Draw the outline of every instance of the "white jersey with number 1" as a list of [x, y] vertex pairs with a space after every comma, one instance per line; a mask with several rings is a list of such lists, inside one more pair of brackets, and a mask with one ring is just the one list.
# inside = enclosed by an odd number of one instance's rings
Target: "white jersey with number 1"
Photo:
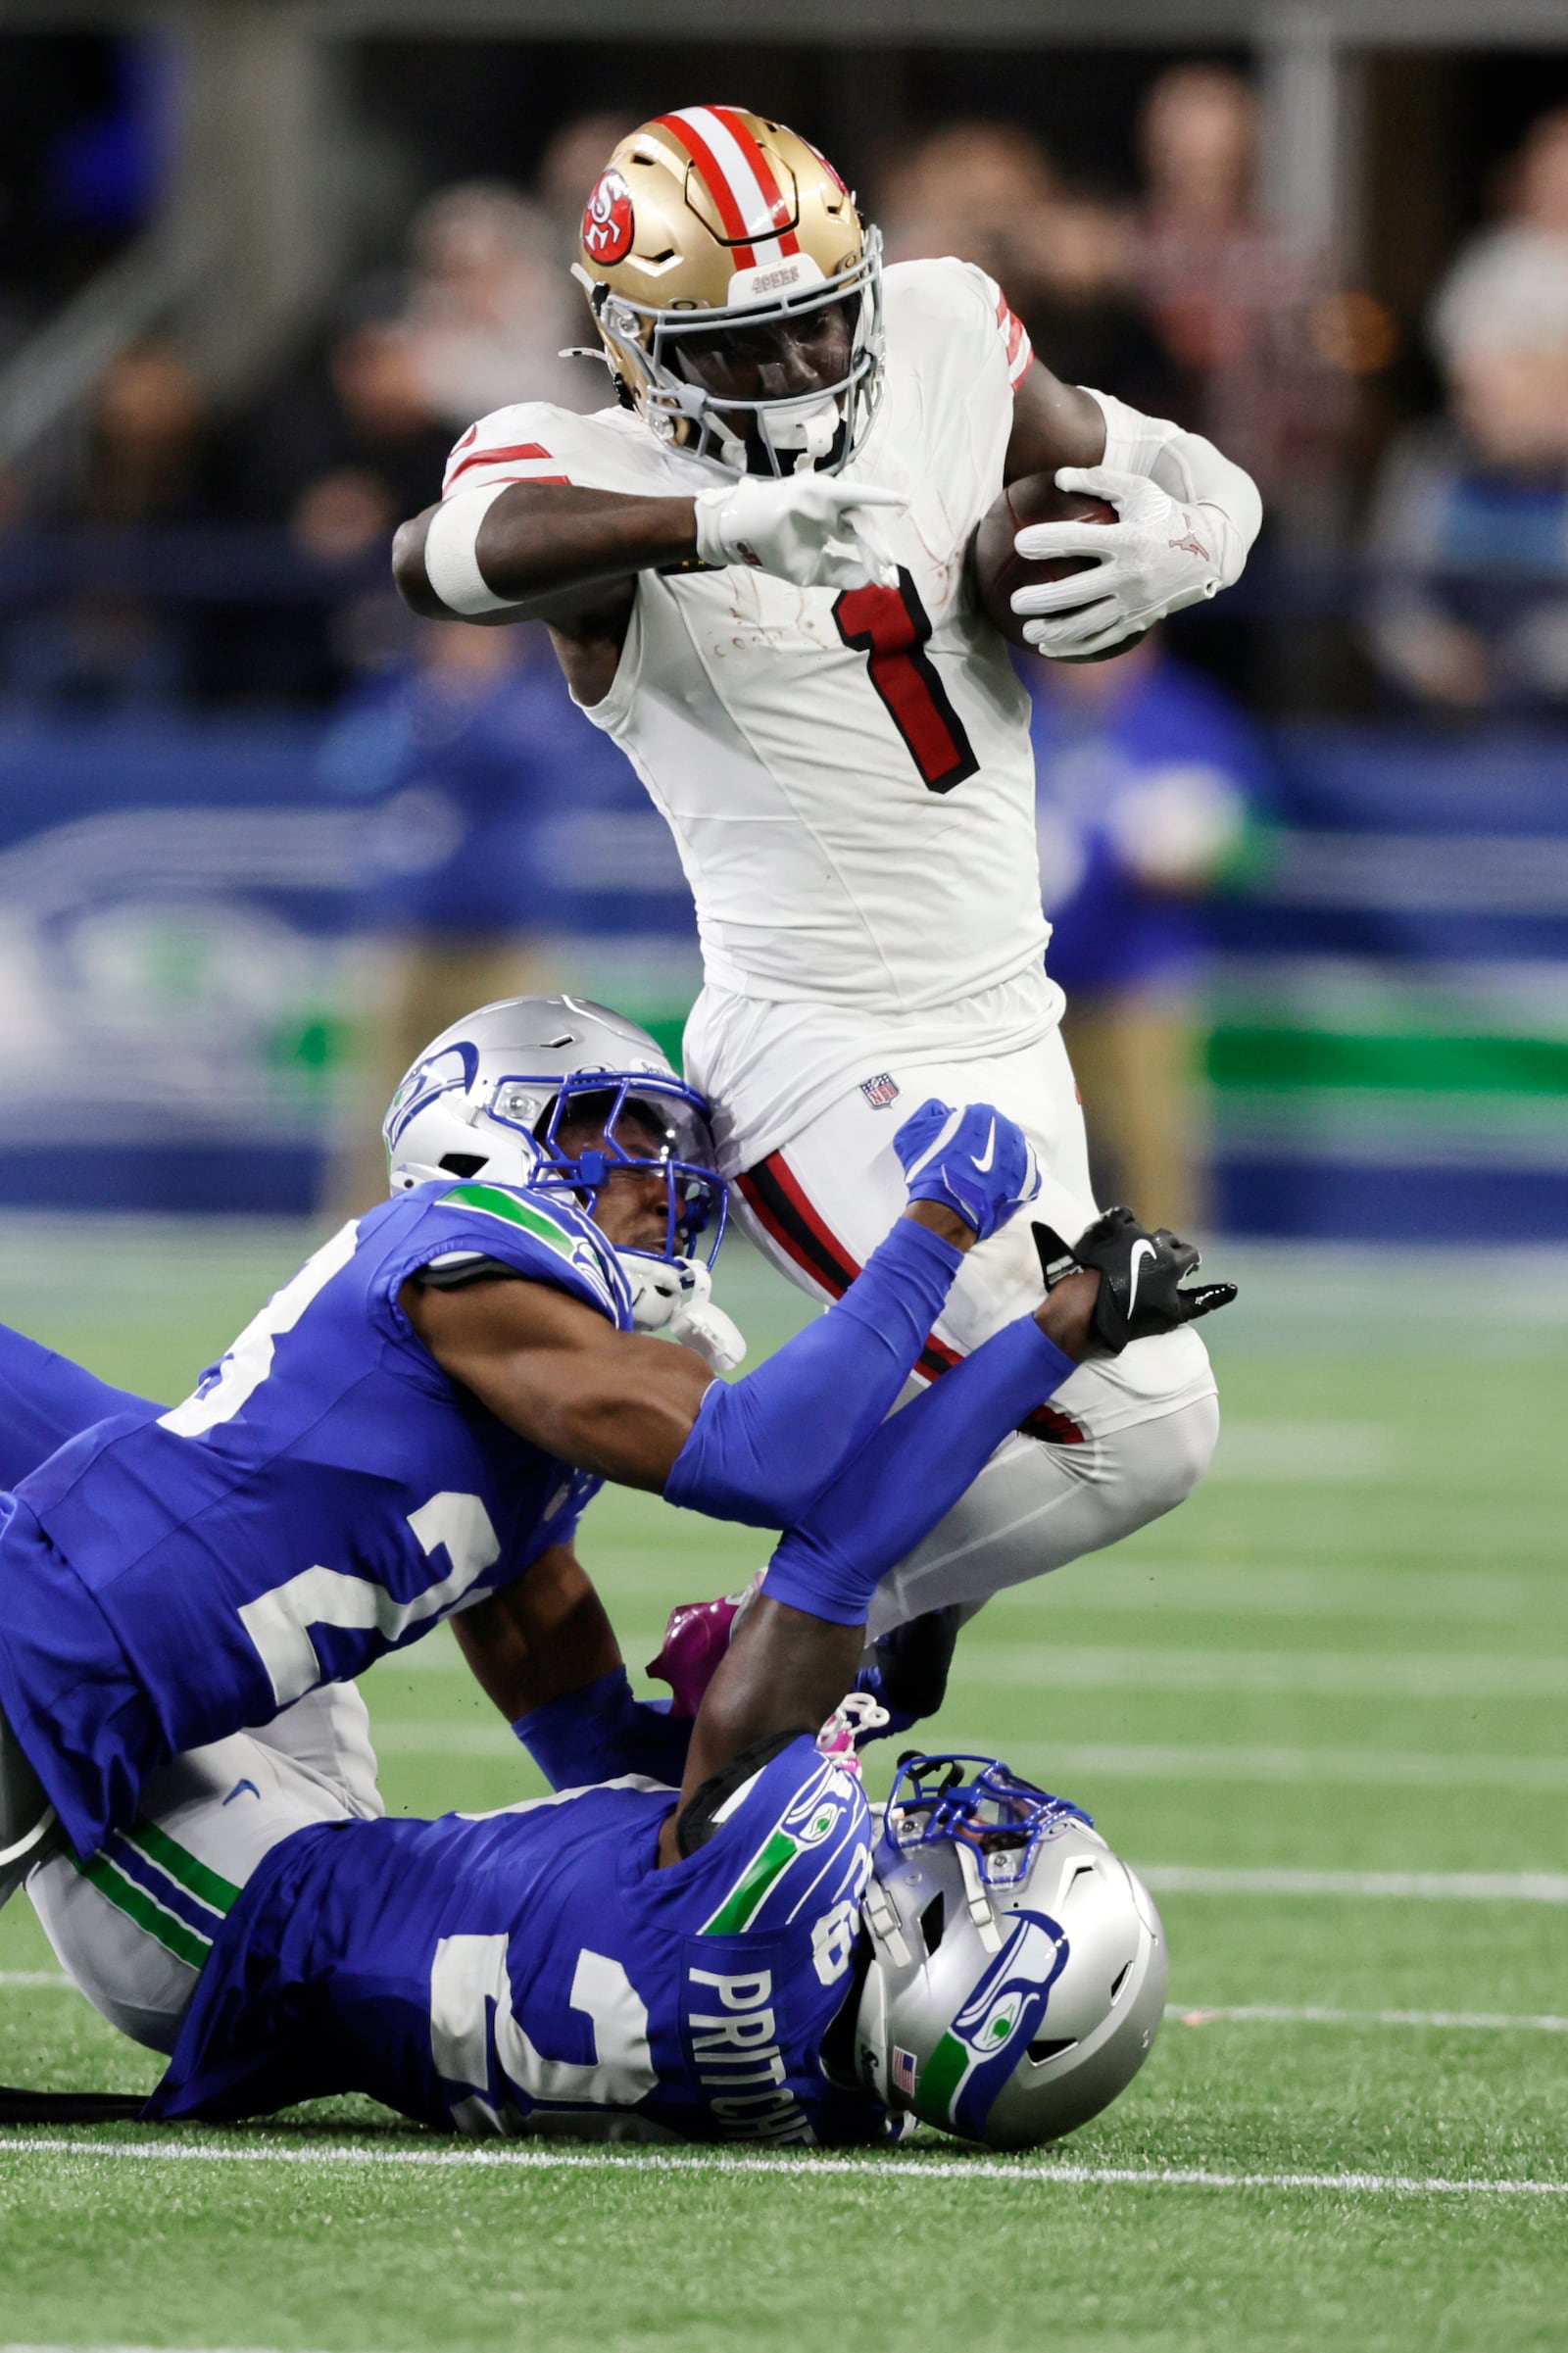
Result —
[[[894, 1057], [994, 1055], [1045, 1034], [1059, 1016], [1060, 995], [1045, 976], [1028, 699], [964, 581], [965, 548], [1001, 487], [1015, 388], [1031, 359], [1027, 337], [993, 282], [977, 268], [954, 260], [898, 264], [885, 273], [886, 377], [879, 413], [844, 478], [895, 489], [908, 504], [872, 518], [899, 570], [898, 587], [806, 590], [747, 567], [641, 576], [622, 656], [610, 693], [587, 714], [624, 750], [673, 832], [695, 900], [708, 984], [686, 1033], [687, 1073], [716, 1103], [727, 1167], [744, 1168], [783, 1144], [826, 1103]], [[525, 403], [481, 419], [454, 449], [445, 490], [498, 481], [559, 482], [641, 495], [684, 495], [716, 479], [619, 409], [585, 417]]]

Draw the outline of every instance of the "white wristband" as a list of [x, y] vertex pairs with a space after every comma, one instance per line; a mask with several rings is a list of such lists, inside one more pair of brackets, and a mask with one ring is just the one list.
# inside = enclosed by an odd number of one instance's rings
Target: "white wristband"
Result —
[[714, 568], [724, 568], [738, 562], [738, 552], [726, 531], [725, 520], [734, 505], [737, 485], [721, 484], [695, 494], [693, 502], [696, 551], [702, 564]]
[[1146, 417], [1114, 397], [1085, 386], [1105, 418], [1106, 444], [1102, 466], [1146, 476], [1182, 505], [1203, 508], [1217, 542], [1218, 585], [1231, 586], [1240, 575], [1262, 521], [1261, 500], [1252, 479], [1203, 436], [1184, 429], [1167, 420]]
[[430, 587], [450, 613], [468, 617], [505, 609], [517, 601], [495, 594], [482, 575], [476, 554], [477, 535], [487, 511], [510, 485], [504, 482], [462, 489], [442, 502], [429, 523], [424, 548], [424, 567]]

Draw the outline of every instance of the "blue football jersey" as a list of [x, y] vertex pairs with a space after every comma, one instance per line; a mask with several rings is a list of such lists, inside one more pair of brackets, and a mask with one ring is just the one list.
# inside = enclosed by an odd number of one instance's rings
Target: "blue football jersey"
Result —
[[631, 1778], [484, 1815], [316, 1825], [293, 1834], [268, 1856], [220, 1929], [151, 2116], [231, 2119], [355, 2090], [434, 2127], [481, 2134], [569, 2130], [590, 2134], [839, 2144], [886, 2138], [886, 2113], [868, 2093], [830, 2084], [820, 2063], [823, 2035], [852, 1989], [872, 1839], [871, 1815], [858, 1776], [802, 1735], [728, 1798], [710, 1841], [673, 1867], [656, 1869], [657, 1838], [673, 1801], [670, 1790]]
[[569, 1537], [598, 1481], [568, 1468], [510, 1430], [442, 1370], [416, 1337], [398, 1300], [403, 1283], [421, 1268], [482, 1254], [579, 1299], [621, 1328], [630, 1328], [630, 1299], [617, 1259], [590, 1220], [563, 1198], [479, 1183], [431, 1182], [386, 1202], [333, 1236], [269, 1302], [186, 1401], [162, 1414], [116, 1413], [70, 1441], [0, 1501], [0, 1698], [80, 1854], [132, 1815], [141, 1777], [169, 1756], [265, 1721], [322, 1681], [354, 1679], [376, 1658], [518, 1574], [547, 1547]]

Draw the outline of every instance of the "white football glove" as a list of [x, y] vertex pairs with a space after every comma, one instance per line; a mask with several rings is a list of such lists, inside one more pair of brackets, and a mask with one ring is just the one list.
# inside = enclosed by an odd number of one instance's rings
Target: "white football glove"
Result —
[[747, 1355], [747, 1342], [731, 1318], [711, 1301], [711, 1277], [708, 1266], [692, 1258], [663, 1259], [636, 1251], [621, 1251], [616, 1254], [631, 1291], [634, 1328], [642, 1332], [659, 1332], [695, 1349], [715, 1373], [734, 1369]]
[[906, 502], [896, 492], [812, 474], [770, 478], [748, 477], [701, 492], [695, 498], [697, 551], [704, 564], [718, 566], [744, 564], [799, 585], [848, 589], [896, 582], [896, 568], [867, 510], [904, 507]]
[[1115, 506], [1119, 519], [1113, 524], [1072, 521], [1027, 525], [1015, 535], [1017, 555], [1032, 562], [1076, 555], [1096, 559], [1098, 568], [1058, 581], [1018, 589], [1009, 600], [1014, 613], [1029, 619], [1022, 635], [1037, 652], [1052, 659], [1099, 654], [1190, 605], [1213, 596], [1222, 584], [1218, 533], [1204, 510], [1182, 505], [1146, 476], [1098, 466], [1060, 468], [1054, 477], [1059, 488], [1098, 496]]

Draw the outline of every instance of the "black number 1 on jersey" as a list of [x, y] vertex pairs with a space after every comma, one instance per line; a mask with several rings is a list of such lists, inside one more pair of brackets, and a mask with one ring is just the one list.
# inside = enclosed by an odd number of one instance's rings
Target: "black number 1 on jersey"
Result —
[[907, 569], [899, 567], [897, 588], [875, 584], [842, 592], [831, 610], [845, 646], [866, 655], [870, 680], [906, 745], [927, 789], [941, 795], [977, 772], [978, 762], [961, 722], [925, 649], [933, 628]]

